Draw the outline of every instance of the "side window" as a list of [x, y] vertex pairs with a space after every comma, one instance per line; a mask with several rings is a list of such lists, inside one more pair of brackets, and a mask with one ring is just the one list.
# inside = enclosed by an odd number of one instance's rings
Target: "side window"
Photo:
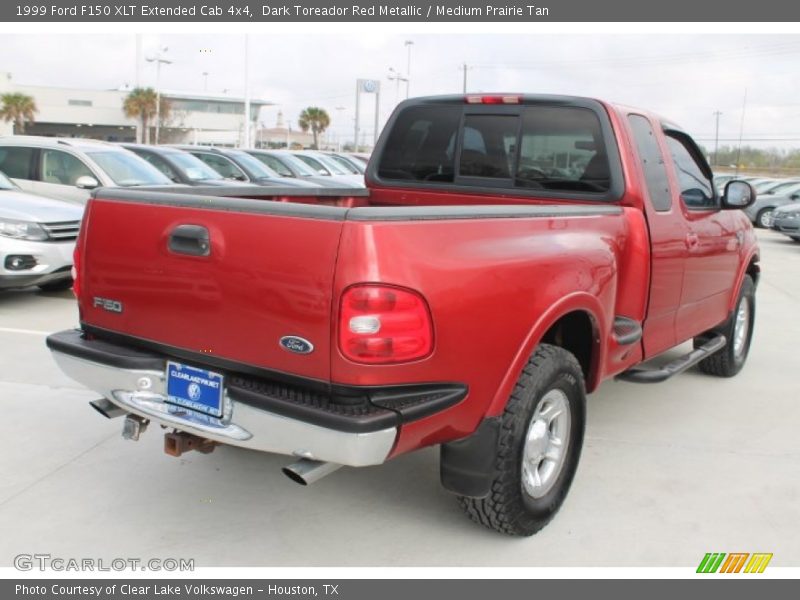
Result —
[[671, 207], [671, 197], [668, 179], [664, 159], [653, 130], [648, 119], [640, 115], [632, 114], [627, 117], [631, 127], [643, 170], [650, 199], [656, 211], [668, 211]]
[[267, 166], [277, 172], [281, 177], [294, 177], [293, 173], [279, 160], [272, 155], [259, 154], [255, 156]]
[[668, 145], [673, 159], [681, 190], [681, 197], [687, 208], [709, 209], [716, 207], [713, 185], [711, 179], [705, 173], [700, 161], [703, 159], [696, 157], [697, 152], [696, 147], [685, 139], [683, 135], [667, 131], [666, 133]]
[[35, 148], [21, 147], [0, 146], [0, 171], [10, 178], [23, 179], [32, 179], [31, 170]]
[[212, 154], [198, 153], [195, 155], [220, 174], [223, 178], [228, 179], [247, 180], [246, 174], [228, 159], [222, 156]]
[[57, 150], [43, 149], [41, 154], [40, 173], [40, 181], [47, 183], [74, 186], [78, 178], [85, 176], [95, 177], [90, 169], [80, 160], [72, 155], [62, 151]]
[[171, 180], [175, 182], [179, 181], [179, 178], [175, 172], [169, 164], [165, 162], [162, 158], [149, 152], [143, 152], [143, 153], [137, 155], [155, 167], [167, 177]]
[[465, 117], [463, 139], [459, 163], [459, 176], [509, 179], [513, 170], [519, 117], [515, 116], [491, 115], [469, 115]]

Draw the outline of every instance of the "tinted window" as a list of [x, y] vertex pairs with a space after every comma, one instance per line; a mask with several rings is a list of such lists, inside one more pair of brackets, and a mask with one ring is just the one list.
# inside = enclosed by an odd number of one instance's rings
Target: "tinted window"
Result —
[[667, 141], [675, 166], [681, 191], [681, 197], [686, 206], [690, 208], [714, 208], [716, 204], [711, 180], [706, 176], [693, 147], [684, 140], [679, 139], [677, 135], [671, 132], [667, 132]]
[[172, 182], [164, 176], [161, 172], [133, 153], [126, 151], [92, 151], [87, 153], [95, 162], [112, 180], [118, 186], [164, 185]]
[[283, 177], [292, 177], [294, 176], [290, 169], [287, 167], [279, 160], [273, 156], [260, 153], [253, 155], [259, 160], [267, 166]]
[[[457, 135], [464, 107], [456, 105], [428, 106], [422, 105], [408, 108], [399, 115], [386, 142], [377, 175], [385, 179], [452, 183], [474, 185], [475, 181], [458, 181], [462, 177], [477, 177], [498, 180], [487, 184], [503, 187], [596, 193], [608, 192], [611, 187], [610, 167], [600, 122], [594, 111], [585, 108], [557, 106], [504, 107], [500, 110], [489, 107], [468, 107], [460, 139]], [[454, 173], [453, 158], [459, 156], [458, 171]]]
[[421, 105], [408, 108], [399, 115], [392, 128], [383, 152], [378, 169], [379, 176], [387, 179], [437, 182], [452, 182], [454, 178], [454, 155], [451, 143], [454, 139], [459, 126], [462, 108], [458, 106], [443, 106]]
[[35, 150], [34, 148], [1, 146], [0, 149], [0, 170], [7, 176], [11, 178], [26, 179], [31, 179], [31, 164]]
[[592, 111], [583, 108], [538, 106], [526, 109], [523, 119], [519, 164], [516, 175], [516, 186], [537, 189], [591, 192], [607, 192], [610, 188], [610, 168], [598, 118]]
[[640, 115], [629, 115], [628, 119], [632, 130], [647, 185], [649, 198], [656, 211], [668, 211], [671, 207], [671, 197], [667, 174], [662, 153], [650, 123], [646, 118]]
[[514, 166], [516, 141], [519, 127], [519, 120], [518, 116], [495, 115], [469, 115], [465, 117], [462, 147], [459, 160], [459, 175], [464, 176], [499, 178], [510, 179]]
[[47, 183], [74, 186], [78, 178], [84, 176], [95, 177], [90, 169], [79, 159], [74, 156], [63, 151], [44, 149], [42, 151], [41, 158], [40, 181]]

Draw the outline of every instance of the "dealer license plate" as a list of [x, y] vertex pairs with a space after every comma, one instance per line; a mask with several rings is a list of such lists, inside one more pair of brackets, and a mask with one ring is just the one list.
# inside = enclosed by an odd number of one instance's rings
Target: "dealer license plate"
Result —
[[169, 402], [207, 415], [218, 417], [222, 416], [223, 396], [223, 376], [215, 372], [197, 368], [179, 363], [168, 361], [167, 366], [167, 393]]

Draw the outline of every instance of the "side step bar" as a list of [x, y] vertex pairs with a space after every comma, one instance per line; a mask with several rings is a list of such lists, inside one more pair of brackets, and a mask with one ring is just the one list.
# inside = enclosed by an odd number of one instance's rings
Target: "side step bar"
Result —
[[657, 369], [651, 369], [635, 367], [616, 376], [617, 380], [636, 383], [659, 383], [690, 368], [724, 347], [727, 341], [725, 336], [720, 335], [709, 340], [700, 347], [688, 353]]

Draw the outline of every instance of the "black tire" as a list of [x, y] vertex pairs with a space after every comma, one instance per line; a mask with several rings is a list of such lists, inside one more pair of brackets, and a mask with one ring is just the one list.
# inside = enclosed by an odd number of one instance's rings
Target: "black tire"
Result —
[[796, 242], [800, 243], [800, 237], [798, 236], [788, 236], [795, 242]]
[[64, 291], [70, 289], [73, 285], [73, 281], [70, 277], [66, 279], [54, 282], [37, 285], [41, 290], [47, 292], [53, 292]]
[[[585, 420], [585, 386], [581, 367], [573, 355], [560, 347], [542, 343], [530, 358], [514, 388], [503, 415], [501, 429], [495, 453], [495, 474], [490, 494], [484, 498], [458, 497], [459, 504], [472, 520], [489, 528], [512, 536], [530, 536], [540, 530], [552, 519], [563, 503], [576, 472], [584, 436]], [[561, 391], [566, 399], [569, 410], [568, 444], [559, 470], [554, 473], [552, 487], [540, 497], [535, 497], [527, 492], [523, 483], [523, 451], [529, 426], [546, 394], [550, 394], [555, 390]]]
[[768, 224], [764, 224], [764, 221], [767, 216], [771, 216], [774, 210], [774, 207], [768, 207], [759, 211], [756, 217], [755, 226], [759, 228], [768, 228], [771, 226]]
[[[695, 339], [693, 346], [697, 347], [710, 337], [721, 334], [726, 336], [727, 342], [723, 348], [698, 364], [701, 371], [707, 374], [722, 377], [733, 377], [741, 371], [747, 359], [752, 338], [755, 314], [755, 285], [753, 280], [749, 275], [745, 275], [734, 311], [728, 320], [721, 326]], [[737, 354], [734, 340], [737, 317], [744, 298], [748, 301], [747, 329], [743, 341], [744, 343]]]

